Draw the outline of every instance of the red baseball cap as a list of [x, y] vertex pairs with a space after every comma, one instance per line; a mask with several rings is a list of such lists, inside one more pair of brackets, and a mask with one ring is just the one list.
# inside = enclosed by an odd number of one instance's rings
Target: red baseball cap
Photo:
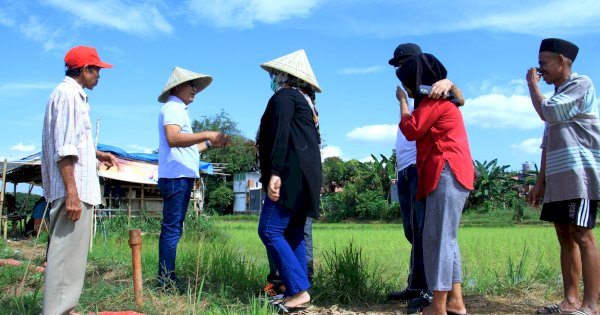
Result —
[[100, 60], [99, 56], [95, 48], [86, 46], [76, 46], [67, 52], [64, 59], [66, 67], [70, 69], [74, 69], [79, 68], [86, 66], [96, 66], [102, 68], [113, 68], [112, 64], [106, 63]]

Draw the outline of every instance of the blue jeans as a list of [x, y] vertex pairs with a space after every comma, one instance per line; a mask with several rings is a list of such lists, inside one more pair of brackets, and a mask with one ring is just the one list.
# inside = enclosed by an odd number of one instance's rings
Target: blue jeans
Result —
[[292, 211], [272, 201], [267, 197], [264, 202], [261, 215], [259, 220], [258, 233], [269, 254], [274, 260], [282, 280], [286, 288], [285, 292], [285, 296], [292, 296], [302, 291], [306, 291], [311, 287], [308, 278], [306, 251], [304, 239], [304, 229], [306, 218], [306, 214], [298, 211]]
[[[309, 280], [312, 284], [312, 279], [314, 276], [313, 248], [312, 231], [312, 227], [313, 219], [307, 216], [306, 221], [304, 228], [304, 239], [306, 250], [306, 255], [308, 274]], [[267, 250], [267, 256], [269, 264], [269, 269], [270, 273], [267, 277], [267, 282], [272, 282], [280, 280], [279, 274], [274, 260], [271, 256]]]
[[427, 284], [424, 271], [423, 258], [423, 232], [425, 212], [425, 200], [417, 201], [416, 196], [418, 178], [417, 167], [413, 164], [403, 169], [398, 172], [397, 190], [400, 203], [404, 232], [406, 238], [411, 244], [410, 269], [408, 279], [408, 289], [415, 290], [423, 290], [427, 289]]
[[182, 233], [183, 224], [188, 207], [194, 182], [194, 178], [159, 178], [158, 185], [163, 201], [163, 217], [159, 242], [159, 261], [158, 278], [160, 283], [166, 280], [176, 280], [175, 273], [175, 265], [177, 245]]

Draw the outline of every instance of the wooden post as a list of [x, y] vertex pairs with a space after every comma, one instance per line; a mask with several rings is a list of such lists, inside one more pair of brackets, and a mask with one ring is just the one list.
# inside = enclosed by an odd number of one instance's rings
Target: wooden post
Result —
[[5, 159], [4, 162], [2, 177], [2, 186], [0, 194], [0, 218], [2, 218], [3, 222], [3, 235], [5, 241], [7, 238], [7, 229], [8, 215], [8, 211], [5, 216], [4, 213], [4, 202], [5, 198], [6, 180], [7, 159]]
[[136, 305], [138, 308], [142, 306], [143, 302], [142, 279], [141, 252], [142, 240], [141, 233], [141, 229], [133, 229], [129, 231], [129, 245], [132, 251], [133, 276], [134, 288], [134, 292], [136, 300]]

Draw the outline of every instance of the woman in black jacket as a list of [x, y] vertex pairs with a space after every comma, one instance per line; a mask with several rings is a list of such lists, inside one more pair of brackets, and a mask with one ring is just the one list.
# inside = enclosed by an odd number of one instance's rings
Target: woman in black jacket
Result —
[[286, 288], [283, 300], [274, 303], [285, 312], [296, 311], [311, 300], [307, 291], [310, 287], [307, 271], [306, 254], [304, 242], [304, 227], [307, 215], [316, 216], [319, 210], [319, 196], [322, 179], [318, 117], [314, 102], [314, 93], [321, 91], [303, 49], [260, 65], [271, 75], [271, 86], [274, 92], [261, 119], [258, 141], [261, 170], [261, 182], [267, 194], [259, 222], [258, 233], [268, 252], [274, 259], [283, 282]]

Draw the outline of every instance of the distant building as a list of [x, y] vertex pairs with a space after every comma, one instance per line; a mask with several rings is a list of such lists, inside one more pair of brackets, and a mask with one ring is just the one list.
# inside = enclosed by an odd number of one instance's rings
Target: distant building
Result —
[[267, 194], [262, 190], [262, 185], [259, 181], [261, 174], [257, 172], [247, 172], [245, 173], [238, 173], [234, 174], [234, 180], [233, 184], [234, 198], [233, 213], [248, 212], [258, 212], [262, 206], [262, 202]]

